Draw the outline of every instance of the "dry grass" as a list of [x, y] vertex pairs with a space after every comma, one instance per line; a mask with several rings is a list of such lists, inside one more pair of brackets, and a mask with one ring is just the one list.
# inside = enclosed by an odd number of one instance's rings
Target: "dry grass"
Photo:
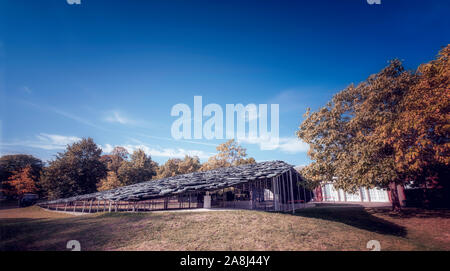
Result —
[[[366, 245], [369, 240], [379, 240], [383, 250], [450, 250], [449, 236], [450, 230], [448, 212], [444, 211], [423, 217], [415, 215], [405, 216], [397, 216], [381, 209], [347, 208], [316, 208], [300, 210], [296, 215], [250, 211], [193, 212], [115, 213], [97, 214], [75, 217], [65, 214], [48, 212], [36, 207], [18, 209], [0, 210], [0, 250], [64, 250], [68, 240], [79, 240], [83, 250], [367, 250]], [[415, 214], [424, 213], [416, 209]]]

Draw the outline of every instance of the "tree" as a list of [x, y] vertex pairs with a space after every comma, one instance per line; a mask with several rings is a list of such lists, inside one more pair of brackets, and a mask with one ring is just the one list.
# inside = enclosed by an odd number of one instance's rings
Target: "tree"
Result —
[[146, 155], [144, 151], [140, 149], [135, 150], [131, 156], [131, 161], [123, 161], [121, 165], [118, 170], [118, 177], [123, 185], [128, 185], [137, 183], [151, 180], [156, 174], [158, 166], [156, 162], [152, 161], [151, 157]]
[[[418, 67], [416, 74], [416, 81], [405, 96], [400, 105], [401, 111], [397, 120], [387, 127], [379, 132], [379, 136], [384, 139], [385, 143], [393, 146], [396, 166], [398, 170], [406, 176], [411, 185], [424, 188], [434, 188], [443, 190], [441, 197], [448, 202], [448, 196], [450, 188], [450, 176], [449, 172], [450, 156], [450, 68], [450, 44], [440, 51], [436, 59]], [[425, 204], [430, 204], [429, 200], [425, 199]], [[425, 190], [424, 196], [428, 194]]]
[[124, 183], [120, 180], [118, 176], [119, 172], [119, 168], [121, 167], [122, 163], [127, 161], [129, 154], [125, 148], [120, 146], [116, 146], [111, 152], [111, 154], [101, 156], [100, 160], [106, 165], [108, 171], [106, 178], [100, 180], [97, 186], [98, 191], [103, 191], [113, 189], [124, 185]]
[[246, 149], [237, 144], [237, 142], [233, 139], [230, 140], [220, 145], [215, 149], [219, 152], [214, 156], [210, 157], [207, 162], [203, 164], [200, 170], [205, 171], [224, 167], [235, 166], [244, 164], [248, 164], [255, 163], [254, 158], [244, 158], [247, 156]]
[[37, 184], [37, 176], [33, 175], [33, 168], [29, 165], [24, 168], [18, 171], [13, 172], [13, 175], [10, 176], [7, 182], [10, 189], [6, 192], [10, 195], [14, 197], [20, 197], [27, 193], [34, 193], [38, 192]]
[[107, 173], [107, 177], [103, 179], [101, 179], [97, 186], [98, 191], [104, 191], [116, 188], [123, 186], [123, 184], [119, 179], [115, 171], [108, 171]]
[[201, 165], [198, 157], [191, 157], [187, 155], [183, 159], [174, 158], [167, 160], [165, 164], [160, 166], [158, 170], [157, 179], [165, 178], [188, 173], [196, 172], [200, 169]]
[[96, 185], [101, 179], [106, 177], [107, 173], [107, 169], [105, 165], [100, 159], [102, 150], [94, 143], [93, 138], [85, 138], [80, 141], [68, 146], [66, 151], [62, 153], [58, 153], [56, 158], [44, 171], [42, 180], [42, 184], [51, 199], [66, 197], [90, 193], [98, 191]]
[[442, 169], [447, 168], [450, 163], [450, 91], [449, 87], [450, 83], [450, 44], [439, 52], [437, 59], [420, 66], [417, 71], [417, 81], [405, 97], [401, 104], [402, 111], [398, 119], [386, 133], [386, 142], [393, 145], [395, 150], [396, 162], [398, 169], [405, 172], [412, 171], [414, 179], [426, 177], [432, 179], [442, 174], [437, 169]]
[[102, 156], [101, 159], [106, 165], [109, 171], [113, 171], [117, 174], [120, 167], [123, 161], [125, 161], [128, 159], [129, 155], [128, 151], [123, 147], [120, 146], [116, 146], [111, 152], [111, 154]]
[[196, 172], [200, 169], [201, 165], [200, 162], [199, 157], [196, 156], [192, 157], [187, 155], [186, 154], [184, 158], [178, 166], [178, 170], [181, 174], [185, 174], [189, 173]]
[[[19, 154], [13, 155], [7, 155], [0, 157], [0, 181], [1, 191], [7, 192], [13, 189], [9, 184], [8, 179], [13, 175], [21, 171], [30, 165], [30, 173], [35, 179], [33, 180], [37, 181], [39, 180], [41, 171], [44, 165], [44, 163], [39, 159], [31, 155]], [[38, 183], [38, 190], [40, 191]]]
[[395, 122], [402, 109], [398, 107], [416, 78], [410, 73], [404, 70], [400, 61], [394, 60], [385, 68], [377, 74], [371, 76], [365, 81], [356, 86], [352, 85], [335, 95], [326, 106], [313, 113], [307, 111], [306, 118], [300, 126], [297, 135], [311, 146], [308, 154], [313, 162], [302, 170], [303, 175], [310, 181], [317, 185], [322, 182], [333, 182], [336, 187], [353, 193], [360, 186], [372, 187], [391, 188], [393, 197], [393, 208], [398, 209], [400, 205], [396, 196], [397, 184], [403, 183], [405, 179], [404, 174], [396, 166], [393, 146], [385, 141], [381, 131]]

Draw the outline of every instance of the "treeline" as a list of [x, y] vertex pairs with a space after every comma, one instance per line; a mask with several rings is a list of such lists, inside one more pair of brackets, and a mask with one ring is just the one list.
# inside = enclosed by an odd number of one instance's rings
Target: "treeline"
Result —
[[394, 60], [385, 68], [358, 85], [351, 85], [335, 95], [329, 103], [312, 113], [308, 111], [297, 133], [298, 137], [310, 145], [309, 155], [313, 162], [302, 170], [302, 174], [309, 180], [312, 187], [324, 182], [333, 182], [336, 187], [352, 192], [361, 186], [387, 188], [391, 190], [394, 210], [400, 207], [397, 195], [397, 185], [406, 185], [429, 191], [440, 191], [431, 198], [423, 198], [424, 201], [441, 200], [449, 202], [450, 188], [450, 177], [449, 173], [450, 151], [450, 46], [448, 45], [440, 51], [436, 59], [420, 66], [416, 71], [407, 71], [399, 60]]
[[255, 163], [254, 158], [247, 158], [246, 150], [240, 146], [233, 140], [221, 144], [216, 148], [218, 152], [215, 156], [210, 157], [208, 161], [202, 164], [198, 157], [185, 156], [184, 159], [173, 158], [161, 165], [152, 160], [143, 150], [137, 149], [130, 154], [124, 147], [117, 146], [108, 154], [102, 154], [101, 148], [90, 138], [85, 138], [80, 141], [68, 146], [64, 152], [57, 154], [55, 159], [51, 161], [46, 165], [39, 159], [30, 155], [23, 154], [7, 155], [0, 157], [0, 177], [1, 193], [9, 198], [18, 198], [27, 193], [37, 193], [42, 198], [55, 199], [107, 190], [127, 185], [183, 174], [199, 171], [204, 171], [218, 168], [251, 163]]

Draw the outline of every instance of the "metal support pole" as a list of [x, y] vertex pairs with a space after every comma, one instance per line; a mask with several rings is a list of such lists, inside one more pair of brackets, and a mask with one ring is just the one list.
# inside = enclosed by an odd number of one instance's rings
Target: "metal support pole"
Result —
[[282, 209], [283, 212], [285, 208], [285, 203], [283, 203], [287, 200], [285, 200], [285, 196], [284, 179], [284, 174], [283, 174], [279, 177], [281, 178], [280, 182], [281, 190], [281, 196]]
[[290, 177], [290, 187], [291, 195], [292, 209], [292, 213], [295, 214], [295, 206], [293, 194], [293, 190], [292, 175], [292, 170], [289, 171]]

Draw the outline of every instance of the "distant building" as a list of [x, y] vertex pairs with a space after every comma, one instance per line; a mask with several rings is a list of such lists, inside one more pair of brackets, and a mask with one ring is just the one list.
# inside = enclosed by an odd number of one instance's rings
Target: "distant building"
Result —
[[[332, 183], [328, 183], [322, 185], [314, 190], [314, 197], [313, 201], [318, 202], [330, 202], [341, 203], [345, 202], [350, 203], [386, 203], [391, 202], [391, 192], [385, 189], [373, 188], [359, 187], [355, 193], [351, 193], [345, 192], [341, 189], [336, 189]], [[403, 186], [399, 185], [397, 188], [400, 202], [403, 206], [405, 202], [405, 194]], [[294, 169], [299, 170], [304, 166], [298, 166]]]
[[[380, 203], [385, 202], [391, 202], [391, 192], [385, 189], [360, 187], [356, 193], [352, 193], [344, 192], [342, 189], [336, 190], [332, 183], [328, 184], [324, 184], [314, 190], [314, 201], [333, 202], [354, 202], [352, 203], [361, 202], [365, 203], [376, 202]], [[401, 204], [404, 205], [405, 196], [403, 187], [399, 185], [397, 189], [398, 189], [399, 199]]]

